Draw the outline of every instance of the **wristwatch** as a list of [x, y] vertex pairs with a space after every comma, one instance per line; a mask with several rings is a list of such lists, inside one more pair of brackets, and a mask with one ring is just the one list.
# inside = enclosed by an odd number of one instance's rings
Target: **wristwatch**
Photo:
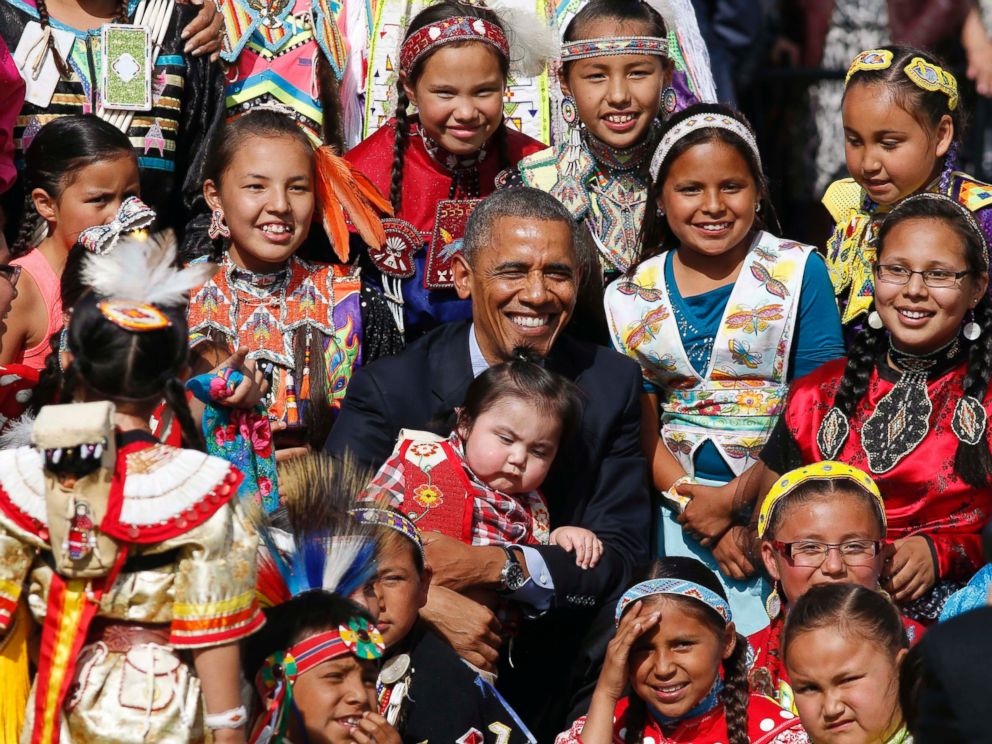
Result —
[[501, 591], [505, 593], [511, 593], [516, 591], [522, 587], [527, 581], [524, 571], [511, 547], [502, 546], [507, 556], [507, 560], [501, 571], [500, 577]]

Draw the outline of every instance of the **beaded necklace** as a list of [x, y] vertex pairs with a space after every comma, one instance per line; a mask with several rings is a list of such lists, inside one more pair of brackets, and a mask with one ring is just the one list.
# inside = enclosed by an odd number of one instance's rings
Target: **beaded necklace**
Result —
[[417, 124], [416, 129], [429, 156], [452, 174], [452, 181], [449, 191], [448, 199], [465, 198], [479, 198], [481, 194], [479, 170], [488, 153], [489, 144], [488, 140], [476, 153], [466, 156], [459, 156], [451, 153], [429, 135], [423, 127]]

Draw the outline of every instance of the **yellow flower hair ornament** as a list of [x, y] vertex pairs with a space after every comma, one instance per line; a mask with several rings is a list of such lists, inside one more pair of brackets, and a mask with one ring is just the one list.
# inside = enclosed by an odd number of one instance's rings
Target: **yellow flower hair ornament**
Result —
[[764, 499], [759, 514], [757, 528], [758, 537], [763, 539], [774, 510], [779, 502], [803, 483], [814, 480], [835, 480], [839, 479], [850, 480], [873, 496], [881, 517], [883, 528], [886, 524], [884, 503], [878, 487], [870, 476], [860, 469], [835, 461], [822, 461], [792, 470], [781, 477], [772, 487]]

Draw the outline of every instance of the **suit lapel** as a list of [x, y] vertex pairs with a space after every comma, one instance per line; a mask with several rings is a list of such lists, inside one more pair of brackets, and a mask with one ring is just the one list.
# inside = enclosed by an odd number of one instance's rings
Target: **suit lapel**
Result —
[[438, 410], [445, 411], [462, 405], [467, 389], [473, 378], [469, 348], [469, 340], [470, 322], [466, 321], [462, 323], [452, 323], [445, 334], [428, 351], [428, 363], [431, 369], [432, 391], [438, 403]]

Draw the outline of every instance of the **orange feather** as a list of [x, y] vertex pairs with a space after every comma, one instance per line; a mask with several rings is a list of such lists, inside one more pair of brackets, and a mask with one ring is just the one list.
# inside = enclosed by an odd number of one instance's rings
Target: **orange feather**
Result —
[[386, 237], [378, 212], [391, 213], [387, 202], [366, 177], [353, 170], [349, 163], [336, 154], [330, 146], [321, 146], [316, 150], [317, 164], [317, 193], [322, 209], [322, 220], [336, 255], [342, 261], [347, 261], [349, 253], [348, 230], [345, 215], [366, 244], [376, 247], [383, 247]]

